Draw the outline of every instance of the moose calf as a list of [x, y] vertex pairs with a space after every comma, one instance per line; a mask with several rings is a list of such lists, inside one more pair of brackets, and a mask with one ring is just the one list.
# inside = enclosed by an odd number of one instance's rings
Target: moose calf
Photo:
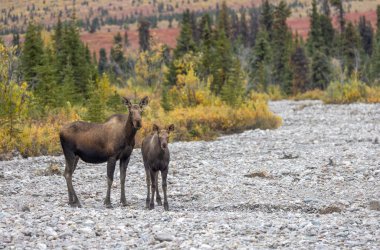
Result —
[[148, 103], [148, 97], [144, 97], [139, 104], [132, 104], [129, 99], [124, 98], [125, 103], [129, 111], [129, 115], [121, 114], [112, 115], [105, 123], [91, 123], [80, 121], [71, 123], [63, 127], [60, 132], [60, 140], [66, 162], [64, 174], [67, 183], [69, 199], [69, 205], [77, 207], [82, 207], [72, 185], [72, 175], [76, 168], [79, 158], [88, 163], [100, 163], [107, 162], [108, 187], [105, 202], [106, 207], [111, 207], [110, 195], [116, 162], [120, 160], [121, 203], [124, 207], [126, 205], [125, 190], [126, 169], [133, 149], [135, 144], [135, 137], [137, 130], [142, 127], [141, 118], [142, 110]]
[[167, 197], [167, 178], [170, 156], [168, 147], [168, 143], [169, 133], [174, 130], [174, 125], [172, 124], [167, 127], [168, 128], [160, 129], [155, 123], [153, 126], [153, 134], [148, 136], [143, 140], [141, 149], [142, 151], [143, 158], [146, 176], [147, 192], [146, 204], [146, 208], [153, 209], [154, 207], [154, 200], [155, 192], [157, 195], [156, 200], [158, 205], [162, 205], [161, 197], [160, 197], [158, 189], [158, 171], [162, 172], [161, 173], [162, 181], [162, 187], [164, 195], [164, 208], [166, 211], [170, 209], [169, 208]]

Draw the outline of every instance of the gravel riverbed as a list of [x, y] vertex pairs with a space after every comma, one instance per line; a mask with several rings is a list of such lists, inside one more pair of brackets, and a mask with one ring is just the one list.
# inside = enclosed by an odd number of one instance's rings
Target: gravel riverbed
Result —
[[265, 249], [269, 248], [318, 249], [354, 248], [359, 249], [380, 249], [380, 105], [357, 104], [345, 105], [324, 105], [318, 101], [279, 101], [270, 103], [271, 109], [283, 118], [283, 126], [276, 130], [253, 130], [238, 134], [223, 136], [214, 141], [178, 142], [170, 144], [171, 158], [168, 180], [169, 212], [165, 212], [162, 206], [157, 206], [151, 211], [145, 209], [146, 185], [140, 149], [135, 149], [128, 167], [126, 185], [127, 207], [121, 207], [119, 203], [120, 193], [119, 172], [117, 167], [111, 197], [114, 208], [108, 210], [103, 204], [106, 192], [106, 164], [91, 165], [80, 161], [74, 174], [73, 183], [83, 208], [72, 208], [67, 205], [68, 197], [65, 179], [62, 175], [64, 158], [48, 156], [0, 162], [0, 249], [50, 249], [54, 248], [73, 249], [127, 249], [131, 248], [148, 249]]

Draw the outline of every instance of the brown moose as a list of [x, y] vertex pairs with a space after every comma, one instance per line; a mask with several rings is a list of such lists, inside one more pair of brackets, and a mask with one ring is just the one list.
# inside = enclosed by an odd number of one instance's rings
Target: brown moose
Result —
[[112, 207], [110, 197], [111, 188], [113, 181], [115, 167], [117, 160], [120, 160], [120, 172], [121, 194], [120, 201], [123, 206], [126, 206], [125, 189], [125, 185], [126, 171], [135, 142], [135, 137], [136, 133], [142, 126], [141, 118], [142, 110], [148, 103], [148, 97], [144, 97], [139, 104], [132, 104], [129, 99], [124, 98], [124, 101], [129, 110], [129, 114], [116, 114], [108, 118], [105, 123], [91, 123], [80, 121], [71, 123], [63, 127], [60, 132], [60, 140], [66, 162], [64, 174], [67, 183], [69, 199], [69, 204], [74, 207], [81, 207], [80, 202], [74, 190], [72, 183], [72, 175], [76, 168], [79, 158], [88, 163], [100, 163], [107, 162], [107, 169], [108, 185], [106, 197], [104, 202], [107, 208]]
[[153, 209], [154, 207], [154, 199], [155, 193], [157, 194], [156, 201], [158, 205], [162, 205], [161, 197], [160, 197], [158, 189], [158, 171], [162, 172], [161, 173], [162, 183], [162, 187], [164, 195], [164, 208], [166, 211], [170, 209], [169, 208], [167, 197], [167, 178], [170, 156], [168, 147], [168, 143], [169, 133], [174, 130], [174, 125], [172, 124], [167, 127], [168, 128], [160, 129], [155, 123], [153, 126], [153, 134], [148, 136], [143, 140], [141, 149], [142, 151], [143, 158], [146, 176], [147, 192], [146, 204], [146, 208]]

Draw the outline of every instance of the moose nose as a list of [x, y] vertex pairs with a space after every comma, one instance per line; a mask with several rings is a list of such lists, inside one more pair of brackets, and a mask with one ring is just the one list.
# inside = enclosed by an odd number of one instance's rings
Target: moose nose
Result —
[[163, 143], [162, 146], [163, 149], [166, 149], [167, 147], [167, 143]]
[[138, 130], [139, 129], [141, 128], [141, 120], [137, 120], [135, 126]]

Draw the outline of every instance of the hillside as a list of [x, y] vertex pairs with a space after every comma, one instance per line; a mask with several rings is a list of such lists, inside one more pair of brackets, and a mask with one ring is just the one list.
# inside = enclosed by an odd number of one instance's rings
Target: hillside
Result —
[[[55, 1], [37, 0], [33, 1], [13, 0], [2, 1], [0, 17], [0, 35], [5, 35], [5, 40], [10, 40], [10, 34], [15, 31], [25, 33], [26, 23], [32, 19], [43, 24], [48, 30], [54, 25], [60, 16], [65, 21], [73, 16], [73, 6], [75, 6], [76, 16], [82, 28], [82, 39], [89, 44], [91, 50], [96, 51], [103, 47], [108, 50], [112, 45], [112, 38], [117, 32], [127, 30], [132, 49], [138, 48], [138, 40], [135, 21], [142, 15], [151, 18], [155, 24], [152, 30], [153, 37], [159, 42], [165, 43], [172, 47], [175, 46], [177, 36], [179, 32], [177, 26], [180, 15], [187, 8], [198, 13], [215, 10], [219, 1], [215, 0], [130, 0], [126, 1], [118, 0], [109, 1], [101, 0], [83, 0], [74, 2], [70, 0]], [[292, 11], [292, 16], [288, 20], [288, 24], [292, 29], [303, 37], [307, 36], [309, 25], [308, 13], [311, 7], [311, 0], [286, 0]], [[364, 14], [374, 25], [376, 18], [375, 8], [379, 1], [373, 0], [354, 0], [345, 3], [346, 19], [356, 21]], [[228, 2], [228, 7], [238, 10], [242, 8], [249, 8], [260, 5], [261, 0], [234, 0]], [[272, 2], [276, 4], [277, 0]]]

